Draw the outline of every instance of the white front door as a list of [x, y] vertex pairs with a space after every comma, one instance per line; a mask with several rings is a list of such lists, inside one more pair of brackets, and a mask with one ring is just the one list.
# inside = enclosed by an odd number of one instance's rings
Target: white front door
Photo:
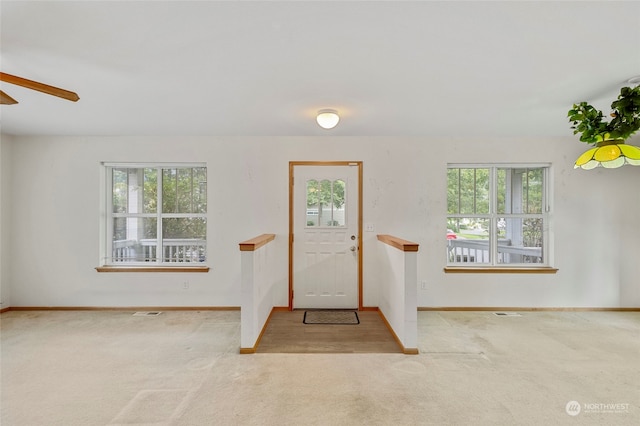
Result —
[[358, 266], [359, 259], [359, 163], [343, 165], [293, 165], [293, 242], [292, 247], [293, 295], [292, 308], [326, 308], [357, 309], [359, 304]]

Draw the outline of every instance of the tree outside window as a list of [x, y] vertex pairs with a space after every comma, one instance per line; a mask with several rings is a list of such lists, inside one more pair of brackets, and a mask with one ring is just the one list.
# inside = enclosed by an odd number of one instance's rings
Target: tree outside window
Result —
[[311, 227], [316, 226], [345, 226], [345, 202], [346, 198], [345, 182], [342, 180], [318, 180], [312, 179], [307, 181], [307, 226]]

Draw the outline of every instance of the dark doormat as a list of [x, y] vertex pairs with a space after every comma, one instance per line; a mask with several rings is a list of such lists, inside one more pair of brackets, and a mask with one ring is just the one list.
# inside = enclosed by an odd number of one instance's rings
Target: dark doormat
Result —
[[353, 311], [325, 310], [313, 310], [311, 311], [305, 311], [303, 322], [305, 324], [321, 324], [344, 325], [356, 325], [360, 323], [357, 312]]

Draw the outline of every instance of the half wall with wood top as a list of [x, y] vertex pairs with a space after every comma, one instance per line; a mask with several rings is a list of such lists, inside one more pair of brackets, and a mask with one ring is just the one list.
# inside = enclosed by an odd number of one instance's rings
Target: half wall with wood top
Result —
[[380, 245], [382, 277], [381, 284], [379, 309], [406, 354], [417, 354], [417, 260], [418, 244], [389, 235], [378, 235], [377, 239], [384, 244]]
[[268, 243], [275, 239], [275, 234], [263, 234], [252, 239], [239, 243], [241, 255], [241, 344], [240, 353], [254, 353], [259, 341], [260, 335], [273, 309], [273, 290], [276, 280], [273, 268], [273, 247]]

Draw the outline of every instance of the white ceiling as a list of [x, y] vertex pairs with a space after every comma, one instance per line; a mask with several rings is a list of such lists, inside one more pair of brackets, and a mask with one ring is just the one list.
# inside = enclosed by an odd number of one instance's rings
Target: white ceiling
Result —
[[[86, 135], [375, 136], [488, 137], [572, 135], [565, 114], [573, 102], [586, 100], [607, 111], [625, 81], [640, 74], [640, 2], [410, 1], [369, 2], [248, 1], [78, 1], [1, 2], [1, 71], [78, 92], [80, 100], [74, 103], [2, 82], [1, 89], [19, 101], [18, 105], [0, 107], [3, 134]], [[316, 110], [335, 107], [343, 115], [339, 126], [327, 132], [313, 122]]]

